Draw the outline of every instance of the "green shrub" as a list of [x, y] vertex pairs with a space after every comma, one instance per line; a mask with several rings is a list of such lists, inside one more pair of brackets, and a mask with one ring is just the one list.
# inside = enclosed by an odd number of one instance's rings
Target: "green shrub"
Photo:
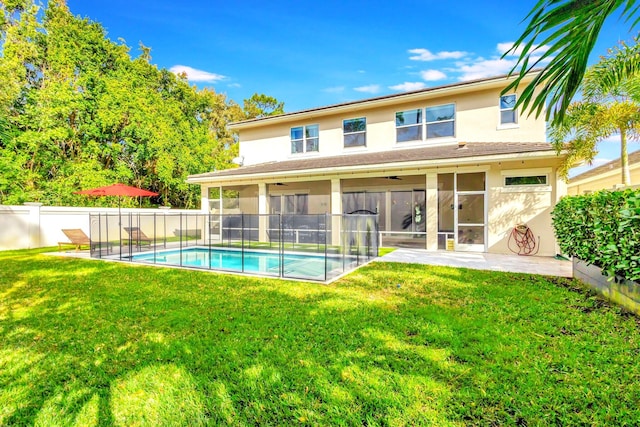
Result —
[[599, 266], [607, 275], [633, 281], [640, 281], [640, 190], [627, 190], [614, 192], [603, 191], [581, 196], [572, 196], [561, 199], [552, 212], [554, 228], [558, 243], [563, 253], [576, 257], [588, 263]]

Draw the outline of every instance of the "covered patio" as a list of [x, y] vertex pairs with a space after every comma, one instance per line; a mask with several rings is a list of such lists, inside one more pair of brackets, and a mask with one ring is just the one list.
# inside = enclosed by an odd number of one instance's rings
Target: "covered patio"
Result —
[[[433, 251], [451, 249], [457, 252], [486, 252], [509, 254], [509, 234], [518, 224], [526, 224], [534, 230], [537, 255], [552, 256], [556, 251], [550, 216], [551, 208], [564, 192], [564, 185], [554, 166], [559, 160], [548, 143], [482, 143], [399, 149], [387, 152], [375, 152], [338, 156], [305, 158], [243, 166], [237, 168], [190, 176], [187, 182], [201, 185], [203, 211], [214, 216], [231, 214], [286, 215], [297, 216], [327, 214], [334, 217], [354, 213], [373, 213], [379, 216], [380, 246], [421, 248]], [[272, 225], [265, 221], [255, 225], [258, 241], [268, 241]], [[339, 224], [332, 224], [331, 243], [335, 245], [340, 242]], [[221, 238], [216, 231], [220, 229], [214, 221], [210, 238], [214, 240]], [[312, 223], [293, 227], [304, 232], [315, 229]]]

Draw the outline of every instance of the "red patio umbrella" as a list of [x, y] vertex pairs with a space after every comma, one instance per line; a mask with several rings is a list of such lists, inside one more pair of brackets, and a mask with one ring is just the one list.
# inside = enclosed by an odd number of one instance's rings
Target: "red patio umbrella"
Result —
[[156, 196], [159, 194], [157, 193], [119, 183], [110, 185], [86, 190], [77, 191], [73, 193], [92, 196], [118, 196], [118, 206], [120, 212], [121, 196], [138, 197], [147, 197]]
[[73, 193], [92, 196], [118, 196], [119, 220], [119, 227], [121, 223], [121, 197], [125, 196], [132, 197], [147, 197], [156, 196], [159, 194], [157, 193], [119, 183], [110, 185], [91, 189], [77, 191]]
[[87, 190], [77, 191], [73, 193], [94, 196], [116, 196], [120, 197], [124, 196], [137, 197], [145, 197], [156, 196], [159, 194], [157, 193], [119, 183]]

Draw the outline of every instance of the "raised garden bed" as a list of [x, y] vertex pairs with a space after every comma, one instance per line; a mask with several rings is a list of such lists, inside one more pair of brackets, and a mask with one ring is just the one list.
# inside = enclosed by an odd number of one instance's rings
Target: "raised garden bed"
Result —
[[640, 315], [640, 283], [635, 282], [628, 280], [623, 281], [614, 279], [609, 276], [604, 275], [599, 267], [595, 265], [588, 265], [585, 262], [574, 257], [573, 262], [573, 276], [586, 284], [609, 300], [616, 303], [635, 314]]

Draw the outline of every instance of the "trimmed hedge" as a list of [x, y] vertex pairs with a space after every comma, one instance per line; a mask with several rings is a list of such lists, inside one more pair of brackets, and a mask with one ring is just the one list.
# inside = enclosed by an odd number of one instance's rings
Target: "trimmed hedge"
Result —
[[617, 192], [602, 191], [586, 195], [565, 197], [560, 200], [552, 212], [554, 228], [558, 243], [563, 253], [580, 259], [589, 264], [595, 264], [611, 277], [640, 282], [640, 190], [615, 191]]

